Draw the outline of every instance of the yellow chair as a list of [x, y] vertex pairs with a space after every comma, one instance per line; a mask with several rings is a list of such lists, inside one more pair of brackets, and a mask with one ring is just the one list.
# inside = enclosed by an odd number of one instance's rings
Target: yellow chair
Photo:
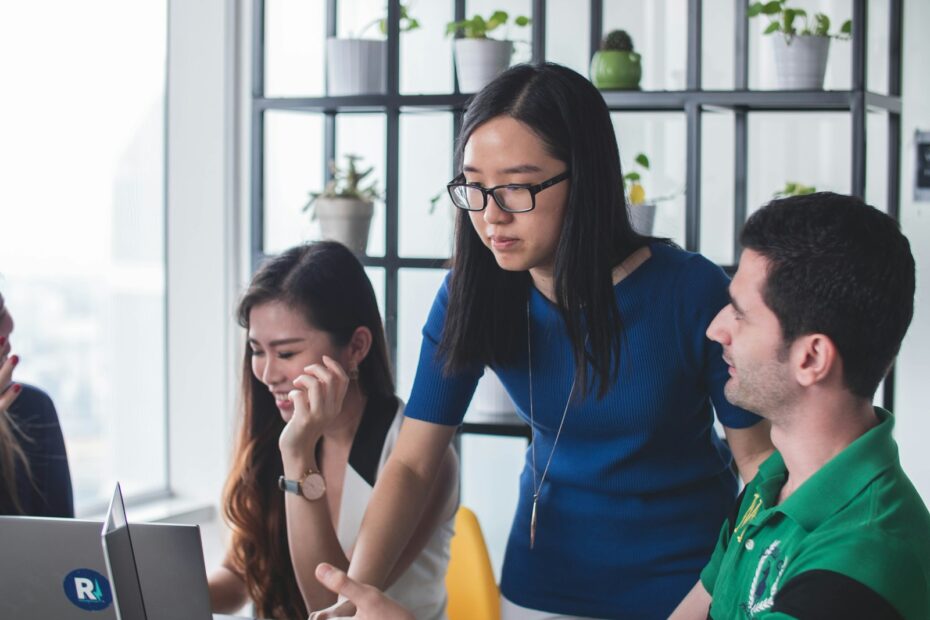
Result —
[[448, 595], [447, 613], [449, 620], [500, 620], [500, 596], [491, 565], [483, 535], [476, 515], [466, 507], [460, 507], [455, 518], [455, 533], [450, 545], [450, 559], [446, 580]]

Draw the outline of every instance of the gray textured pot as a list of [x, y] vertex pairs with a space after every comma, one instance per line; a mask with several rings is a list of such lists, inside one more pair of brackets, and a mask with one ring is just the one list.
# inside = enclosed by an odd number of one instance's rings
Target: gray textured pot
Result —
[[474, 93], [480, 90], [498, 75], [509, 67], [513, 51], [513, 43], [509, 41], [503, 41], [491, 39], [477, 39], [462, 38], [454, 40], [454, 51], [459, 91], [463, 93]]
[[823, 86], [830, 43], [830, 37], [806, 35], [792, 36], [788, 41], [784, 36], [775, 34], [772, 38], [775, 59], [778, 88], [786, 90], [822, 90]]
[[318, 198], [313, 207], [315, 219], [319, 220], [322, 238], [338, 241], [357, 254], [364, 254], [367, 248], [370, 226], [374, 210], [372, 202], [349, 198]]
[[656, 207], [655, 203], [647, 203], [638, 205], [628, 205], [628, 212], [630, 216], [630, 221], [635, 231], [642, 235], [651, 236], [654, 226]]
[[366, 94], [382, 94], [386, 92], [386, 66], [387, 44], [384, 40], [328, 38], [327, 43], [327, 76], [328, 94], [334, 96], [342, 96]]

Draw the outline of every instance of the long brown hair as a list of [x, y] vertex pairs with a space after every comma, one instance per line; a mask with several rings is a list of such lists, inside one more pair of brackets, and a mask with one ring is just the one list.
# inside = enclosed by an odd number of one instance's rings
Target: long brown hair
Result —
[[[19, 495], [16, 476], [16, 472], [18, 465], [31, 479], [29, 464], [21, 445], [14, 433], [14, 424], [7, 411], [0, 410], [0, 468], [6, 493], [11, 498], [11, 504], [19, 513], [23, 513], [23, 507]], [[11, 385], [8, 389], [12, 389]]]
[[[288, 544], [283, 494], [276, 485], [284, 470], [278, 440], [284, 424], [270, 391], [251, 372], [251, 347], [246, 345], [242, 365], [242, 405], [244, 409], [231, 469], [224, 490], [224, 514], [232, 530], [232, 567], [243, 579], [259, 616], [273, 618], [305, 618], [309, 615], [293, 571]], [[335, 346], [346, 346], [358, 326], [366, 326], [372, 333], [372, 348], [359, 366], [359, 385], [368, 398], [393, 398], [394, 388], [382, 324], [373, 288], [361, 264], [347, 248], [335, 242], [320, 242], [293, 248], [265, 262], [257, 272], [238, 305], [238, 323], [247, 330], [252, 308], [271, 301], [280, 301], [301, 313], [309, 325], [328, 333]]]

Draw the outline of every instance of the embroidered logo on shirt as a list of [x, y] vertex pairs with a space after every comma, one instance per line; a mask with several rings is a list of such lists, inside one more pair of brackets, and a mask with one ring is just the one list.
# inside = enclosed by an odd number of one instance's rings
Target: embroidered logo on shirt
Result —
[[779, 548], [781, 540], [776, 540], [770, 544], [763, 553], [758, 563], [748, 594], [748, 600], [740, 606], [748, 618], [752, 618], [770, 609], [773, 605], [775, 597], [778, 591], [779, 583], [784, 573], [788, 563], [788, 558], [783, 556]]
[[733, 530], [733, 534], [738, 542], [742, 543], [742, 539], [749, 522], [756, 516], [763, 506], [763, 501], [758, 493], [754, 493], [753, 498], [749, 507], [745, 512], [739, 522]]

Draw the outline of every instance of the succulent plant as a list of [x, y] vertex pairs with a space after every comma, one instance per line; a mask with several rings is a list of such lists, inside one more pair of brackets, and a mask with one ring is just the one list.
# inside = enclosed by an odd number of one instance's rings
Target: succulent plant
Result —
[[624, 30], [613, 30], [606, 35], [603, 39], [601, 45], [601, 50], [609, 50], [631, 52], [634, 50], [633, 42], [629, 34]]

